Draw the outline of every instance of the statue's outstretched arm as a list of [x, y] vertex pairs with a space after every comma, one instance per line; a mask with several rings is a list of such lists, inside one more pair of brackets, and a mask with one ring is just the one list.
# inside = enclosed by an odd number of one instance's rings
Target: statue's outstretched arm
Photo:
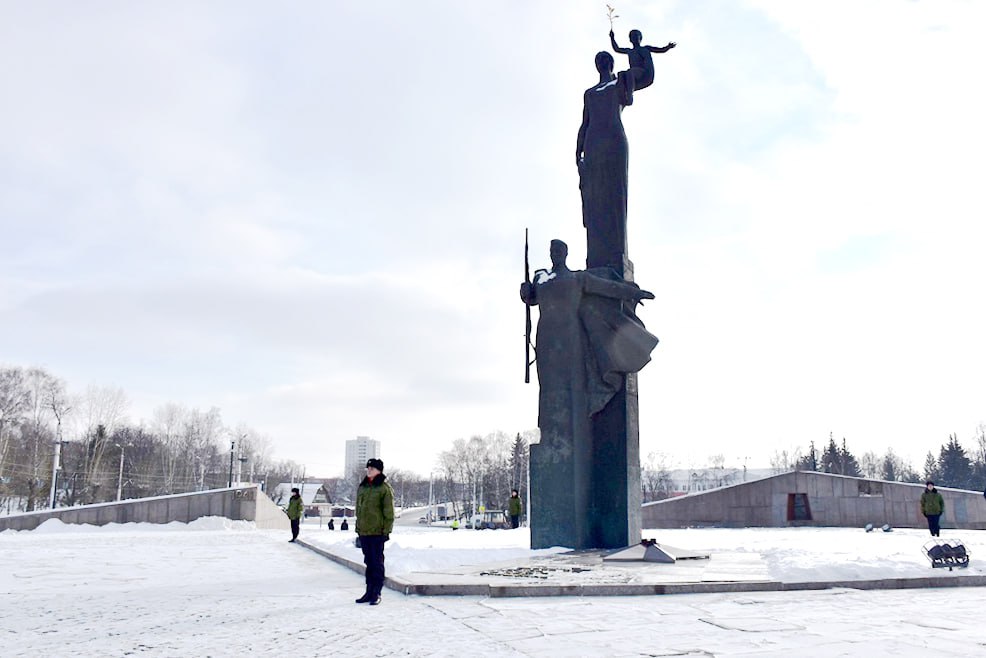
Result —
[[664, 53], [676, 47], [676, 42], [669, 42], [666, 46], [662, 47], [650, 46], [645, 46], [649, 51], [655, 53]]
[[583, 290], [588, 294], [607, 297], [635, 302], [639, 302], [644, 299], [654, 299], [653, 293], [641, 289], [635, 284], [607, 279], [587, 273], [583, 278]]
[[614, 51], [623, 54], [629, 54], [632, 50], [629, 48], [623, 48], [619, 47], [615, 39], [614, 31], [613, 33], [612, 29], [609, 33], [610, 38], [612, 47]]

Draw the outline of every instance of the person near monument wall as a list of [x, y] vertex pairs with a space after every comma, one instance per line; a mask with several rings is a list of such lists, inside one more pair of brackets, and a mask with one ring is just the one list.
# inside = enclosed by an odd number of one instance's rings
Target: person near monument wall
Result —
[[940, 518], [945, 509], [943, 498], [935, 487], [934, 482], [930, 480], [926, 482], [926, 490], [922, 493], [920, 501], [920, 507], [922, 514], [926, 517], [930, 534], [936, 537], [940, 536]]
[[517, 489], [512, 489], [508, 504], [508, 514], [510, 518], [512, 528], [515, 529], [519, 527], [520, 517], [522, 510], [522, 505], [519, 497], [519, 493]]
[[384, 545], [388, 540], [393, 528], [394, 517], [393, 491], [383, 472], [384, 465], [381, 459], [370, 458], [366, 465], [366, 475], [360, 484], [357, 492], [356, 513], [356, 530], [364, 558], [366, 591], [356, 602], [377, 605], [381, 602], [381, 594], [385, 579], [384, 552]]
[[299, 534], [300, 522], [303, 515], [303, 503], [298, 488], [292, 488], [286, 513], [290, 521], [291, 526], [292, 538], [289, 542], [295, 542]]

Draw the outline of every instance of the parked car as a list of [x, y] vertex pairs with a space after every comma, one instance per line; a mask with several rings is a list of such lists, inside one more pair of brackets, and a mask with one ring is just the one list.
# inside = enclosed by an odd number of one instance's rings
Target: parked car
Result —
[[501, 510], [489, 511], [473, 516], [468, 526], [478, 530], [485, 529], [510, 529], [511, 525], [505, 512]]

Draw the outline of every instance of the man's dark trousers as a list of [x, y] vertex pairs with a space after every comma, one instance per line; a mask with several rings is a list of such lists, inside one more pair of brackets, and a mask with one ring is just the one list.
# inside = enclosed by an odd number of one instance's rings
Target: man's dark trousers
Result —
[[515, 529], [519, 527], [519, 522], [520, 516], [518, 515], [512, 515], [510, 516], [511, 524], [512, 528]]
[[932, 515], [928, 514], [927, 517], [928, 522], [929, 530], [932, 536], [940, 536], [940, 514]]
[[360, 535], [361, 548], [364, 556], [366, 589], [368, 594], [375, 597], [381, 594], [385, 579], [384, 556], [384, 535]]
[[296, 540], [298, 536], [299, 532], [300, 524], [300, 519], [292, 519], [290, 520], [292, 535], [292, 540]]

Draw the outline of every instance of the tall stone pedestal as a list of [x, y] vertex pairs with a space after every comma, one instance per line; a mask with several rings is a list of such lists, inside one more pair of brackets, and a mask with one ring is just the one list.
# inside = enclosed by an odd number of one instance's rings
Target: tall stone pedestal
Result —
[[593, 420], [593, 453], [591, 494], [589, 504], [589, 548], [619, 548], [636, 544], [641, 540], [641, 493], [637, 385], [637, 374], [627, 374], [623, 388]]
[[[624, 386], [617, 392], [606, 407], [592, 418], [593, 451], [590, 508], [590, 541], [593, 548], [618, 548], [638, 544], [641, 539], [641, 509], [642, 501], [640, 471], [638, 390], [636, 373], [624, 375]], [[627, 282], [633, 282], [633, 264], [625, 255], [626, 243], [623, 237], [624, 255], [598, 263], [587, 259], [587, 269], [607, 265], [614, 268]]]

